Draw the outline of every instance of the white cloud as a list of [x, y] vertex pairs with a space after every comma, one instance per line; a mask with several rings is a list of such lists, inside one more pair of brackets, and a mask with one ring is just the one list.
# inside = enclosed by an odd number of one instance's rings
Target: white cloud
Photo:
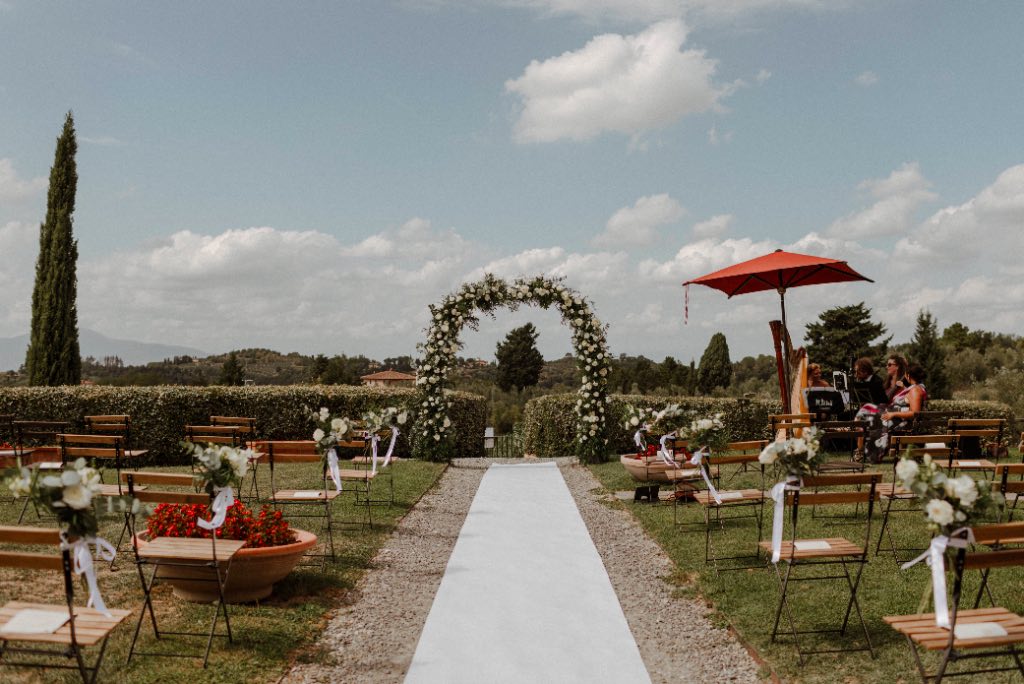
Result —
[[604, 34], [593, 38], [581, 49], [542, 61], [533, 61], [517, 79], [506, 81], [506, 90], [521, 97], [522, 109], [515, 124], [515, 138], [521, 142], [552, 142], [560, 139], [589, 140], [605, 132], [617, 132], [632, 136], [670, 125], [683, 116], [712, 109], [730, 90], [730, 86], [716, 86], [712, 81], [716, 66], [715, 60], [707, 58], [703, 50], [680, 50], [686, 38], [686, 28], [680, 20], [669, 20], [655, 24], [635, 35]]
[[794, 9], [826, 9], [839, 8], [846, 4], [845, 0], [527, 0], [480, 0], [485, 4], [497, 4], [502, 6], [534, 9], [545, 15], [565, 15], [579, 17], [589, 21], [614, 20], [630, 22], [647, 22], [683, 16], [697, 20], [719, 22], [732, 20], [740, 16], [753, 13]]
[[915, 211], [923, 204], [935, 199], [936, 195], [930, 190], [931, 184], [921, 173], [918, 162], [904, 163], [886, 178], [866, 180], [858, 186], [861, 191], [866, 192], [876, 200], [871, 206], [848, 215], [834, 222], [828, 230], [831, 235], [855, 239], [861, 239], [885, 236], [895, 237], [906, 232], [912, 225]]
[[961, 205], [945, 207], [936, 212], [895, 245], [895, 256], [909, 268], [933, 268], [937, 265], [964, 265], [972, 258], [984, 257], [978, 265], [987, 270], [995, 269], [1008, 274], [1024, 274], [1019, 256], [1024, 246], [1024, 233], [1020, 230], [1024, 222], [1024, 163], [1007, 169], [1000, 174], [995, 182]]
[[854, 83], [862, 87], [869, 87], [878, 83], [879, 79], [878, 75], [874, 71], [867, 70], [857, 75], [854, 79]]
[[731, 214], [720, 214], [712, 217], [704, 221], [693, 224], [692, 232], [697, 239], [718, 237], [728, 232], [734, 218]]
[[643, 260], [639, 265], [640, 277], [664, 284], [674, 283], [678, 285], [687, 280], [724, 267], [728, 265], [756, 257], [775, 249], [778, 245], [773, 240], [755, 241], [749, 238], [719, 240], [712, 238], [704, 238], [687, 244], [680, 248], [673, 258], [668, 261], [662, 262], [652, 259]]
[[771, 78], [772, 72], [766, 69], [761, 68], [755, 77], [755, 81], [759, 84], [762, 84]]
[[13, 162], [8, 158], [0, 158], [0, 201], [16, 203], [30, 199], [44, 192], [48, 183], [47, 178], [42, 176], [27, 180], [20, 178], [13, 166]]
[[632, 207], [624, 207], [616, 211], [607, 222], [605, 230], [591, 241], [594, 246], [602, 248], [623, 248], [650, 245], [659, 238], [658, 227], [676, 222], [685, 214], [685, 210], [678, 201], [666, 194], [640, 197]]
[[99, 146], [123, 146], [125, 143], [121, 140], [112, 136], [98, 136], [94, 137], [82, 135], [78, 136], [78, 140], [84, 143]]

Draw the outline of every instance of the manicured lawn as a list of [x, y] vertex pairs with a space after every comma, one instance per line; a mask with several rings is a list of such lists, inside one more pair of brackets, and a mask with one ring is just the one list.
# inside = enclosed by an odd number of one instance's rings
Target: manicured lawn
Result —
[[[230, 606], [230, 614], [235, 643], [229, 645], [224, 638], [215, 640], [208, 669], [201, 670], [201, 659], [136, 657], [129, 666], [124, 665], [142, 594], [128, 542], [119, 555], [119, 570], [111, 572], [106, 565], [99, 566], [99, 582], [107, 606], [135, 610], [129, 624], [120, 625], [110, 639], [99, 681], [129, 681], [134, 683], [217, 682], [276, 682], [291, 662], [323, 659], [325, 654], [317, 652], [314, 641], [327, 623], [327, 611], [338, 605], [345, 592], [353, 588], [397, 523], [434, 484], [445, 468], [442, 464], [405, 460], [394, 464], [395, 506], [374, 506], [372, 530], [350, 526], [335, 531], [335, 548], [340, 556], [323, 571], [318, 567], [300, 567], [279, 584], [271, 598], [258, 604]], [[5, 568], [0, 571], [0, 600], [59, 601], [64, 594], [59, 573], [31, 574]], [[154, 590], [155, 605], [161, 616], [162, 630], [205, 630], [212, 615], [210, 605], [194, 605], [173, 597], [168, 586]], [[310, 481], [311, 466], [304, 464], [278, 466], [278, 487], [318, 488], [319, 473]], [[358, 518], [362, 512], [354, 507], [348, 493], [335, 502], [334, 521]], [[101, 519], [101, 535], [115, 543], [124, 519], [109, 514]], [[20, 671], [0, 667], [0, 681], [39, 681], [39, 670]], [[0, 524], [15, 524], [21, 504], [0, 503]], [[173, 641], [180, 652], [198, 652], [205, 643], [202, 638]], [[79, 675], [47, 671], [43, 681], [80, 681]], [[267, 467], [260, 468], [260, 493], [270, 492]], [[143, 649], [153, 650], [152, 630], [143, 624]], [[53, 522], [37, 519], [30, 509], [25, 524], [51, 526]], [[82, 604], [88, 596], [84, 590], [75, 594]], [[105, 480], [113, 482], [112, 471]], [[298, 521], [313, 525], [319, 521]]]
[[[930, 571], [923, 562], [907, 571], [901, 570], [890, 553], [873, 554], [881, 523], [881, 509], [876, 506], [871, 535], [870, 558], [857, 595], [877, 657], [873, 660], [867, 652], [813, 655], [801, 669], [790, 635], [773, 644], [769, 639], [780, 590], [775, 572], [762, 556], [759, 568], [717, 574], [704, 560], [704, 525], [700, 506], [692, 502], [679, 507], [681, 525], [674, 524], [672, 504], [615, 502], [608, 505], [621, 506], [632, 513], [675, 562], [678, 572], [670, 579], [684, 596], [697, 594], [713, 606], [716, 622], [731, 625], [741, 638], [785, 682], [829, 683], [838, 682], [888, 683], [921, 681], [905, 639], [882, 621], [885, 615], [915, 613], [930, 582]], [[822, 629], [840, 625], [848, 596], [845, 580], [790, 584], [790, 595], [799, 629]], [[845, 537], [858, 544], [864, 539], [863, 513], [857, 524], [835, 519], [813, 518], [802, 508], [800, 518], [800, 537]], [[1024, 611], [1024, 572], [1020, 567], [994, 570], [990, 583], [998, 604], [1019, 613]], [[751, 552], [758, 533], [753, 519], [727, 522], [725, 530], [712, 533], [719, 556]], [[898, 546], [926, 546], [930, 537], [922, 515], [915, 512], [891, 517]], [[632, 490], [635, 484], [617, 460], [591, 468], [608, 491]], [[844, 636], [833, 634], [813, 637], [811, 648], [826, 648], [865, 643], [859, 624], [854, 620]], [[971, 605], [980, 580], [977, 571], [967, 575], [964, 594]], [[739, 475], [728, 487], [758, 487], [759, 479], [752, 473]], [[1020, 675], [1011, 673], [967, 680], [991, 682], [1020, 682]], [[764, 513], [764, 539], [770, 539], [772, 512], [767, 504]], [[832, 507], [829, 513], [853, 514], [853, 506]], [[887, 481], [891, 481], [892, 465], [882, 466]], [[689, 638], [701, 639], [700, 635], [680, 635], [681, 645]], [[1011, 658], [1001, 658], [999, 665], [1013, 664]], [[1018, 462], [1019, 456], [1014, 452], [1009, 462]], [[642, 559], [638, 559], [638, 571], [642, 571]], [[766, 485], [775, 483], [769, 474]], [[952, 572], [948, 581], [952, 592]], [[980, 661], [970, 661], [971, 669]]]

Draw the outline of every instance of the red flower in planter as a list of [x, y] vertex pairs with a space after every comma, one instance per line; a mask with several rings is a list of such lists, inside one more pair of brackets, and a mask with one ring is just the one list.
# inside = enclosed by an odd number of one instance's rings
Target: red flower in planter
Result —
[[[241, 501], [236, 501], [228, 510], [223, 526], [218, 531], [218, 538], [244, 540], [249, 548], [279, 546], [295, 542], [296, 538], [280, 511], [274, 511], [265, 505], [256, 517]], [[197, 518], [209, 519], [211, 514], [206, 505], [190, 504], [165, 504], [158, 505], [147, 521], [147, 530], [151, 539], [159, 536], [197, 538], [210, 538], [210, 532], [197, 526]]]

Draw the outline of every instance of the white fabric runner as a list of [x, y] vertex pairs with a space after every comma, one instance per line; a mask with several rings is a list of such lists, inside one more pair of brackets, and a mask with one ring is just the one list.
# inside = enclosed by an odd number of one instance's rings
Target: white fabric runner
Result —
[[446, 569], [405, 680], [407, 684], [512, 683], [532, 682], [641, 683], [651, 682], [607, 574], [558, 468], [553, 464], [493, 465], [483, 477]]

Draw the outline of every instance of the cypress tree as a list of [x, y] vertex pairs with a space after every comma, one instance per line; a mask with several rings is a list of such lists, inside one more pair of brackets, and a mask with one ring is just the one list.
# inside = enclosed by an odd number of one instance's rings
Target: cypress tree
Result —
[[513, 388], [520, 390], [537, 384], [545, 361], [536, 346], [536, 340], [539, 334], [531, 322], [523, 326], [510, 331], [503, 342], [498, 343], [496, 352], [497, 366], [496, 384], [504, 391], [509, 391]]
[[73, 117], [69, 110], [56, 147], [54, 162], [50, 174], [46, 217], [40, 228], [40, 248], [36, 268], [36, 277], [32, 300], [32, 316], [30, 340], [26, 361], [29, 384], [51, 386], [81, 383], [81, 363], [77, 314], [77, 242], [72, 235], [72, 226], [77, 184], [76, 154], [77, 148]]
[[908, 348], [909, 360], [920, 365], [927, 372], [927, 377], [924, 383], [929, 397], [935, 399], [945, 399], [950, 397], [949, 386], [945, 365], [945, 353], [940, 343], [936, 320], [929, 311], [921, 310], [918, 314], [914, 336]]
[[239, 361], [235, 351], [231, 351], [227, 359], [222, 366], [219, 378], [219, 384], [230, 386], [240, 386], [244, 384], [244, 380], [245, 370]]
[[716, 387], [728, 387], [732, 377], [732, 366], [729, 356], [729, 351], [725, 335], [721, 333], [714, 333], [701, 359], [697, 372], [697, 386], [702, 394], [708, 394]]

